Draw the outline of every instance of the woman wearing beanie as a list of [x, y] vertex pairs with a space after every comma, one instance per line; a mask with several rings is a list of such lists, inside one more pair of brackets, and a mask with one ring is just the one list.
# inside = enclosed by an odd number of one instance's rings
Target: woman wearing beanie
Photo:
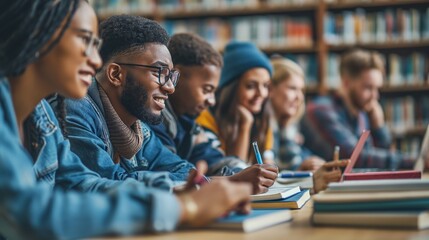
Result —
[[224, 53], [224, 66], [222, 70], [219, 86], [216, 92], [216, 99], [217, 103], [215, 107], [202, 113], [196, 121], [209, 131], [212, 138], [216, 138], [220, 140], [220, 148], [224, 150], [226, 155], [231, 155], [236, 156], [246, 161], [250, 164], [256, 163], [256, 162], [250, 142], [257, 141], [264, 159], [264, 163], [273, 163], [271, 150], [272, 146], [272, 135], [269, 129], [269, 114], [265, 106], [268, 95], [270, 80], [272, 73], [272, 67], [269, 60], [254, 44], [247, 42], [231, 42], [226, 47]]
[[268, 108], [272, 109], [272, 114], [270, 122], [270, 126], [273, 131], [274, 140], [273, 149], [275, 162], [280, 169], [295, 170], [314, 171], [321, 167], [325, 161], [317, 156], [313, 156], [309, 150], [302, 146], [302, 137], [297, 130], [297, 124], [303, 115], [305, 106], [304, 101], [304, 89], [305, 85], [304, 80], [305, 76], [301, 67], [291, 60], [281, 57], [277, 57], [271, 60], [273, 68], [273, 76], [271, 81]]

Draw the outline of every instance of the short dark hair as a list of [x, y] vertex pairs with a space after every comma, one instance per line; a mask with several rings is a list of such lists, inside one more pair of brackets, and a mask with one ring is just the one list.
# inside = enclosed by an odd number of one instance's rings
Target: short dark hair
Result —
[[384, 74], [385, 72], [383, 59], [379, 53], [375, 51], [371, 51], [359, 49], [354, 49], [348, 52], [341, 56], [340, 69], [340, 73], [342, 76], [345, 75], [353, 77], [358, 76], [363, 72], [367, 70], [376, 69], [380, 71]]
[[209, 43], [199, 36], [195, 34], [189, 33], [180, 33], [172, 36], [170, 41], [168, 45], [168, 48], [171, 54], [173, 63], [174, 65], [181, 64], [179, 65], [190, 66], [213, 65], [222, 68], [223, 64], [223, 59], [219, 52], [214, 49]]
[[119, 55], [132, 53], [135, 49], [144, 48], [145, 44], [150, 43], [158, 43], [167, 46], [169, 39], [169, 37], [166, 31], [161, 25], [154, 21], [140, 16], [122, 15], [112, 16], [101, 23], [100, 28], [100, 35], [103, 40], [102, 46], [100, 50], [100, 55], [104, 63], [106, 63], [113, 57]]

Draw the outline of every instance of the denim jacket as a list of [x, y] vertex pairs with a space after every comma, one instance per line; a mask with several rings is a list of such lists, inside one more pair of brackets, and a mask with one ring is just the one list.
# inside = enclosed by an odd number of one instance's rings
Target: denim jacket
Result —
[[24, 129], [24, 133], [27, 143], [25, 148], [21, 143], [8, 79], [0, 76], [0, 211], [0, 235], [9, 239], [70, 239], [110, 234], [126, 235], [150, 231], [169, 231], [174, 229], [177, 224], [180, 213], [180, 206], [174, 195], [164, 191], [142, 187], [141, 183], [132, 179], [125, 181], [114, 181], [102, 178], [96, 173], [91, 171], [83, 165], [77, 156], [70, 151], [69, 141], [64, 139], [50, 105], [44, 100], [40, 102], [26, 121]]
[[97, 172], [103, 177], [116, 180], [123, 180], [127, 178], [133, 178], [142, 181], [148, 175], [154, 174], [154, 172], [165, 171], [169, 172], [170, 178], [174, 181], [186, 181], [189, 171], [195, 167], [171, 152], [165, 147], [145, 123], [141, 124], [144, 138], [142, 148], [130, 159], [125, 159], [121, 157], [121, 161], [117, 164], [113, 161], [114, 153], [112, 144], [109, 137], [109, 132], [104, 115], [104, 109], [98, 92], [97, 81], [94, 81], [90, 88], [86, 97], [79, 100], [66, 100], [67, 112], [66, 124], [69, 139], [70, 139], [72, 151], [76, 153], [87, 167]]

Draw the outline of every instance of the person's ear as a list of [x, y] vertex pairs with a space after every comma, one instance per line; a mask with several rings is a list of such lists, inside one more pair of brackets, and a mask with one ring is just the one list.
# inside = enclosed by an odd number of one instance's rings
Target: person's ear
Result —
[[[176, 64], [175, 66], [174, 64], [174, 69], [178, 71], [180, 74], [180, 78], [187, 76], [187, 74], [186, 67], [180, 64]], [[179, 81], [180, 83], [180, 80]]]
[[110, 84], [116, 87], [118, 87], [122, 86], [125, 78], [125, 75], [122, 70], [121, 66], [115, 63], [111, 63], [107, 66], [106, 73], [106, 74]]

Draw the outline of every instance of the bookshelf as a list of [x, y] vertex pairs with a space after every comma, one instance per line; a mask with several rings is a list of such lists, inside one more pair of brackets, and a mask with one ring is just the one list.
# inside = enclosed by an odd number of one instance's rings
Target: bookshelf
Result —
[[[354, 47], [378, 51], [384, 56], [386, 64], [386, 77], [385, 86], [380, 90], [381, 100], [388, 109], [388, 120], [396, 139], [421, 137], [424, 132], [424, 125], [429, 124], [429, 117], [421, 112], [429, 112], [429, 106], [420, 102], [429, 100], [426, 96], [429, 92], [429, 0], [216, 0], [93, 0], [92, 3], [101, 20], [116, 14], [126, 13], [144, 16], [160, 22], [170, 34], [186, 31], [196, 32], [210, 42], [216, 49], [222, 50], [225, 44], [232, 39], [251, 41], [255, 43], [268, 55], [279, 54], [295, 60], [303, 67], [307, 77], [307, 93], [311, 95], [328, 93], [339, 86], [338, 66], [340, 54]], [[407, 118], [397, 118], [407, 113]], [[408, 127], [401, 126], [401, 122]]]

